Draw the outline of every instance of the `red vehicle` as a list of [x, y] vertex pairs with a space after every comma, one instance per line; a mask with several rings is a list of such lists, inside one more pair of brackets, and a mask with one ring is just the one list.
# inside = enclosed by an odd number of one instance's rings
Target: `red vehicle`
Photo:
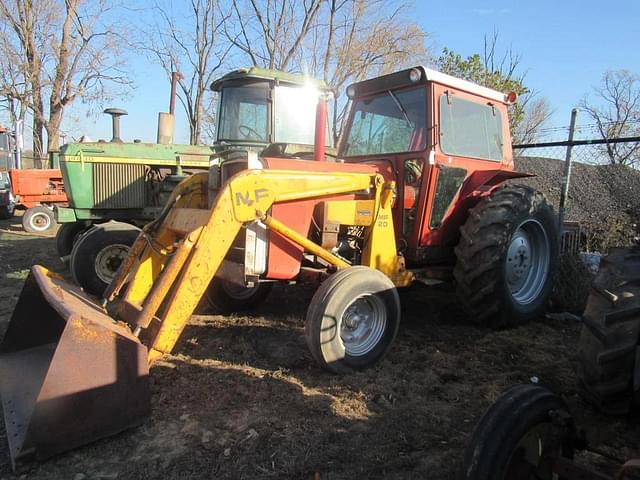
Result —
[[53, 212], [53, 204], [67, 205], [67, 197], [64, 188], [61, 171], [57, 169], [11, 169], [9, 172], [12, 192], [16, 207], [26, 209], [22, 219], [22, 224], [25, 231], [33, 233], [46, 231], [55, 225], [55, 220]]
[[12, 132], [0, 125], [0, 219], [8, 219], [12, 217], [16, 208], [27, 210], [22, 217], [22, 224], [25, 231], [33, 233], [46, 231], [55, 225], [53, 210], [53, 204], [67, 205], [67, 197], [64, 188], [61, 171], [57, 169], [17, 169], [13, 160], [15, 146], [13, 140]]

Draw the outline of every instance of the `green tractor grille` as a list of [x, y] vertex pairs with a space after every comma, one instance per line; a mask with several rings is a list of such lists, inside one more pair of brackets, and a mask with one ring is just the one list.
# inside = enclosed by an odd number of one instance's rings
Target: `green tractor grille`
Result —
[[143, 208], [145, 205], [145, 166], [141, 164], [93, 163], [94, 208]]

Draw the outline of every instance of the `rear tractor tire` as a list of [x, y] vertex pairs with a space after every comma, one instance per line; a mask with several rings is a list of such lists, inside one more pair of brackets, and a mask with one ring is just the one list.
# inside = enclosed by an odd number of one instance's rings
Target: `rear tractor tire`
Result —
[[507, 185], [497, 189], [471, 209], [467, 220], [460, 229], [461, 237], [455, 249], [457, 259], [454, 275], [460, 300], [475, 321], [497, 329], [523, 323], [541, 314], [545, 308], [552, 288], [552, 276], [558, 257], [556, 218], [544, 195], [527, 186], [517, 185]]
[[373, 366], [383, 358], [390, 348], [398, 332], [401, 313], [399, 295], [394, 285], [389, 278], [379, 271], [363, 266], [355, 266], [338, 271], [325, 280], [314, 295], [306, 314], [305, 333], [306, 342], [315, 361], [323, 368], [334, 373], [345, 373]]
[[248, 311], [256, 307], [264, 301], [270, 293], [272, 289], [273, 283], [259, 283], [253, 287], [243, 287], [219, 278], [214, 278], [205, 293], [205, 301], [210, 310], [215, 313], [224, 315], [234, 313]]
[[73, 222], [71, 223], [63, 223], [58, 230], [56, 234], [56, 248], [58, 255], [63, 263], [69, 263], [71, 253], [75, 244], [84, 232], [88, 230], [91, 226], [88, 222]]
[[578, 347], [578, 364], [577, 368], [578, 388], [582, 396], [604, 413], [615, 415], [626, 414], [640, 407], [640, 247], [610, 249], [609, 255], [601, 260], [599, 272], [594, 280], [583, 319], [583, 325]]
[[551, 469], [552, 460], [559, 457], [573, 459], [575, 428], [567, 407], [562, 399], [545, 388], [534, 385], [517, 385], [504, 393], [485, 413], [477, 425], [465, 450], [461, 479], [467, 480], [524, 480], [529, 479], [550, 480], [559, 478]]
[[113, 221], [93, 226], [76, 241], [71, 254], [70, 269], [75, 282], [87, 292], [97, 296], [101, 296], [115, 275], [121, 263], [139, 234], [140, 229], [127, 223]]
[[45, 206], [39, 205], [28, 209], [27, 209], [22, 218], [22, 225], [24, 230], [29, 233], [42, 233], [55, 227], [56, 223], [53, 210]]

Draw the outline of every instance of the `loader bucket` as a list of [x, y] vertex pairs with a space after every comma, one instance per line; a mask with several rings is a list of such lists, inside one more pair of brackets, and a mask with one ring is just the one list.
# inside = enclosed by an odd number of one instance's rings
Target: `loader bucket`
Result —
[[37, 264], [28, 276], [0, 347], [0, 392], [12, 465], [15, 470], [17, 462], [33, 458], [42, 459], [116, 433], [141, 423], [150, 414], [147, 350], [125, 325], [114, 322], [101, 308], [78, 289]]

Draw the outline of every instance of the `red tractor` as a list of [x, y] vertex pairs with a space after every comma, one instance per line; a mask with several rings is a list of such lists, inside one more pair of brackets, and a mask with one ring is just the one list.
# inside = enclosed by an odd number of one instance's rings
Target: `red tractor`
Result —
[[338, 154], [345, 162], [370, 165], [399, 186], [393, 217], [398, 247], [406, 261], [407, 268], [415, 270], [417, 275], [430, 279], [446, 280], [455, 278], [460, 301], [468, 308], [472, 319], [498, 328], [536, 317], [544, 308], [551, 289], [551, 275], [557, 259], [557, 229], [554, 214], [542, 194], [527, 186], [503, 183], [508, 180], [531, 175], [514, 172], [507, 106], [516, 100], [515, 93], [505, 94], [422, 67], [417, 67], [349, 86], [347, 92], [353, 103]]

